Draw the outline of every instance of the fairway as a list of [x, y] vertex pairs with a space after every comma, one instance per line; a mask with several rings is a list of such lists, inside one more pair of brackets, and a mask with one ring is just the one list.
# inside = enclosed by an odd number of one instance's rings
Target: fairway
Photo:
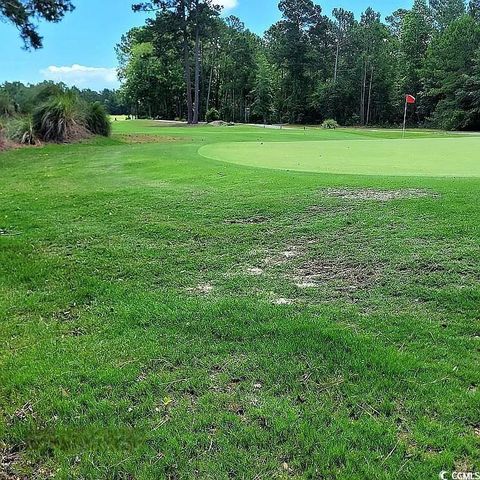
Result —
[[421, 139], [398, 141], [399, 131], [273, 129], [238, 126], [228, 128], [165, 126], [156, 121], [114, 121], [112, 138], [93, 137], [81, 143], [17, 149], [0, 154], [2, 186], [0, 230], [0, 448], [6, 478], [111, 480], [116, 479], [264, 479], [435, 479], [442, 470], [471, 469], [480, 464], [478, 305], [480, 301], [479, 178], [369, 176], [262, 169], [209, 159], [201, 155], [232, 158], [242, 151], [244, 164], [293, 169], [291, 156], [297, 154], [304, 168], [317, 168], [322, 151], [333, 173], [335, 153], [355, 150], [358, 163], [350, 162], [348, 172], [381, 173], [365, 163], [370, 151], [376, 162], [399, 160], [402, 149], [411, 148], [424, 155], [436, 148], [431, 160], [402, 171], [426, 174], [439, 158], [450, 158], [436, 174], [468, 174], [463, 151], [472, 159], [478, 138], [445, 138], [443, 133], [421, 131]]
[[346, 140], [290, 142], [272, 142], [218, 143], [204, 146], [198, 152], [202, 155], [212, 159], [244, 165], [276, 169], [331, 173], [374, 175], [480, 177], [480, 137], [460, 138], [449, 138], [389, 139], [361, 140]]

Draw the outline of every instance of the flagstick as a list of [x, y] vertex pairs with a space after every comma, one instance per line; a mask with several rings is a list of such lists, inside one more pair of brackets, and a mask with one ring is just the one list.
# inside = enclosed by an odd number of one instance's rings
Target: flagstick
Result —
[[405, 101], [404, 119], [403, 128], [403, 134], [402, 138], [405, 138], [406, 125], [407, 113], [408, 101], [406, 96]]

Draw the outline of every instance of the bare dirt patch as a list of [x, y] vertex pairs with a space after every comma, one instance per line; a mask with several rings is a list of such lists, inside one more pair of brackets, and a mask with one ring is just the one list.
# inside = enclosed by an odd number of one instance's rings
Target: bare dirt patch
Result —
[[322, 194], [331, 197], [353, 200], [357, 200], [390, 201], [394, 200], [418, 198], [434, 197], [438, 197], [438, 194], [427, 190], [417, 189], [384, 190], [368, 189], [333, 188], [332, 188], [329, 188], [321, 191]]

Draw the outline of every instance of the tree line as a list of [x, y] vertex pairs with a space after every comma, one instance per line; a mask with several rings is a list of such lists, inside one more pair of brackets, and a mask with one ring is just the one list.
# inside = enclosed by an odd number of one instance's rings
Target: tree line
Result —
[[344, 125], [396, 125], [402, 122], [404, 94], [413, 94], [418, 100], [407, 116], [409, 124], [450, 129], [480, 129], [480, 0], [414, 0], [411, 8], [397, 10], [384, 20], [378, 12], [369, 7], [358, 19], [352, 12], [339, 8], [327, 15], [311, 0], [281, 0], [278, 5], [282, 18], [269, 28], [262, 37], [248, 30], [238, 17], [222, 18], [214, 0], [155, 0], [134, 5], [133, 9], [156, 12], [143, 27], [136, 27], [124, 34], [116, 48], [119, 64], [119, 76], [122, 81], [121, 96], [132, 114], [155, 118], [183, 118], [192, 124], [207, 118], [207, 112], [215, 111], [222, 120], [235, 122], [316, 123], [331, 118]]
[[107, 113], [114, 115], [121, 115], [127, 113], [127, 108], [124, 104], [119, 92], [115, 90], [105, 89], [99, 92], [89, 89], [80, 89], [76, 87], [68, 87], [62, 83], [57, 83], [50, 81], [44, 81], [39, 83], [26, 85], [21, 82], [6, 82], [0, 85], [0, 116], [28, 115], [33, 113], [36, 107], [50, 98], [69, 92], [76, 96], [81, 100], [89, 104], [97, 103], [101, 104]]

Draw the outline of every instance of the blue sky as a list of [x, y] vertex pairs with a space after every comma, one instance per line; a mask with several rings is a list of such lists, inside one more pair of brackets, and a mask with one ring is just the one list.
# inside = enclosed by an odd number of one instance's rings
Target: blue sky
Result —
[[[44, 40], [44, 48], [38, 51], [24, 51], [16, 29], [9, 24], [0, 22], [0, 82], [18, 80], [27, 83], [40, 81], [46, 79], [64, 81], [69, 84], [75, 84], [81, 88], [113, 88], [119, 86], [115, 75], [116, 59], [114, 48], [122, 34], [132, 27], [144, 24], [145, 15], [131, 12], [131, 0], [74, 0], [77, 9], [58, 24], [42, 24], [40, 30]], [[223, 14], [233, 14], [241, 18], [249, 29], [260, 34], [279, 18], [278, 0], [216, 0], [230, 7]], [[411, 0], [316, 0], [328, 15], [334, 7], [341, 7], [354, 11], [357, 16], [370, 5], [385, 16], [398, 8], [411, 6]]]

